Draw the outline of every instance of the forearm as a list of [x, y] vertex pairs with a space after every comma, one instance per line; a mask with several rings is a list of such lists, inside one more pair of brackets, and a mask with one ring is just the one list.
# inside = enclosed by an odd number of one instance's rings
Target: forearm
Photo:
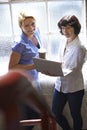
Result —
[[9, 69], [19, 69], [26, 70], [30, 70], [35, 69], [35, 65], [33, 64], [24, 65], [20, 64], [18, 64], [16, 65], [10, 66]]

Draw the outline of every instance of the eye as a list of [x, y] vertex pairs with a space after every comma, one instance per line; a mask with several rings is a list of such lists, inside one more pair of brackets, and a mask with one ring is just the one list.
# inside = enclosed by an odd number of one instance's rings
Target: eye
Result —
[[31, 22], [33, 23], [30, 25], [35, 26], [35, 22]]
[[62, 26], [61, 29], [64, 30], [66, 28]]

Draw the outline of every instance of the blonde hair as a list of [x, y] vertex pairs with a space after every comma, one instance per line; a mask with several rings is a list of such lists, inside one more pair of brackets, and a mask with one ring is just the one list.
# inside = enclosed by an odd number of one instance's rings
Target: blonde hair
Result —
[[23, 20], [24, 21], [26, 20], [24, 19], [30, 18], [35, 20], [36, 21], [34, 17], [29, 15], [30, 14], [23, 13], [25, 12], [20, 12], [19, 16], [18, 17], [18, 22], [20, 29], [22, 25]]

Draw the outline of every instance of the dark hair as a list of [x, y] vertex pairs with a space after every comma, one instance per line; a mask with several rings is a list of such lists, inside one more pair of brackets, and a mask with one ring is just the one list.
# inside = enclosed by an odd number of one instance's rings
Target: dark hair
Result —
[[77, 36], [79, 34], [81, 29], [81, 25], [78, 19], [75, 15], [67, 15], [63, 17], [62, 17], [58, 23], [59, 24], [57, 24], [60, 30], [60, 33], [63, 34], [62, 30], [62, 26], [66, 26], [69, 25], [73, 27], [74, 28], [74, 32]]

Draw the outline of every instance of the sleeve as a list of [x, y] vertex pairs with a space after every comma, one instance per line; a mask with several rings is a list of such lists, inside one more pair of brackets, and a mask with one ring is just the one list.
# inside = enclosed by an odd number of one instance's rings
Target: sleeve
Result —
[[79, 67], [83, 67], [82, 66], [85, 61], [86, 53], [86, 48], [83, 46], [79, 47], [81, 48], [78, 48], [77, 54], [78, 52], [77, 56], [78, 54], [77, 58], [77, 62]]
[[15, 42], [14, 41], [14, 45], [12, 47], [12, 51], [14, 51], [21, 54], [23, 53], [25, 46], [24, 44]]

